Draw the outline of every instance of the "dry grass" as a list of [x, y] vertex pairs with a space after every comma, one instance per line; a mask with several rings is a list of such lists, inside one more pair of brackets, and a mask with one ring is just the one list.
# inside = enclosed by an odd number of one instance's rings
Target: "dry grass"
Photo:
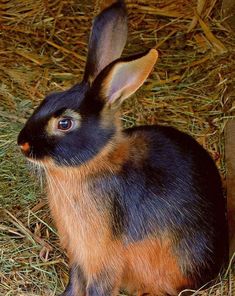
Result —
[[[49, 0], [2, 0], [0, 4], [0, 57], [0, 74], [1, 78], [0, 89], [1, 102], [0, 109], [0, 155], [1, 159], [0, 176], [0, 202], [2, 208], [0, 212], [0, 295], [54, 295], [62, 291], [68, 278], [66, 258], [59, 246], [58, 238], [49, 214], [43, 191], [32, 169], [27, 167], [16, 146], [16, 137], [23, 124], [37, 104], [43, 99], [44, 95], [53, 90], [65, 90], [81, 78], [85, 64], [87, 37], [93, 15], [98, 11], [101, 1]], [[234, 104], [235, 39], [230, 30], [225, 27], [220, 9], [221, 5], [220, 1], [212, 0], [205, 1], [201, 0], [165, 0], [133, 1], [128, 1], [130, 30], [128, 42], [124, 55], [135, 53], [151, 47], [157, 47], [160, 53], [160, 58], [153, 74], [141, 90], [124, 104], [122, 112], [123, 125], [127, 127], [147, 123], [152, 124], [157, 123], [171, 125], [192, 135], [210, 152], [220, 170], [223, 181], [226, 176], [224, 157], [224, 146], [223, 133], [226, 122], [234, 116], [235, 102]], [[197, 291], [194, 295], [235, 295], [235, 274], [233, 261], [226, 274], [217, 280], [216, 286], [202, 293]]]

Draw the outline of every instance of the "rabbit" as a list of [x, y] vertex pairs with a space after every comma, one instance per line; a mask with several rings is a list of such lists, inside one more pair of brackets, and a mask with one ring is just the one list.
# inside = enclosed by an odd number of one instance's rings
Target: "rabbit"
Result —
[[36, 109], [28, 120], [18, 136], [18, 144], [26, 158], [44, 168], [47, 182], [47, 195], [51, 213], [57, 227], [61, 243], [68, 255], [70, 270], [69, 282], [62, 296], [115, 296], [121, 288], [136, 295], [176, 295], [185, 288], [196, 289], [215, 278], [227, 260], [227, 228], [225, 200], [223, 195], [220, 177], [215, 164], [207, 152], [190, 136], [171, 127], [158, 125], [146, 125], [122, 130], [119, 109], [121, 103], [136, 91], [144, 82], [151, 72], [158, 58], [158, 52], [154, 49], [128, 57], [120, 58], [127, 39], [127, 14], [124, 1], [117, 1], [102, 11], [94, 20], [89, 42], [87, 60], [82, 82], [65, 91], [48, 95]]

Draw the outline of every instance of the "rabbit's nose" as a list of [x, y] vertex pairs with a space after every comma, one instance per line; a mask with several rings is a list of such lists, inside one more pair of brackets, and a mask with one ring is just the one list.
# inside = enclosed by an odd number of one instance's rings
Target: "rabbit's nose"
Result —
[[21, 150], [25, 153], [29, 152], [30, 148], [30, 146], [28, 142], [26, 142], [20, 145]]

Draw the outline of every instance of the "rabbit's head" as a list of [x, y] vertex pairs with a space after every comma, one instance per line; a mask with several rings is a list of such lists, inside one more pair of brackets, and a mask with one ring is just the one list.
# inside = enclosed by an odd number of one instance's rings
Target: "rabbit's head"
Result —
[[122, 52], [126, 42], [127, 34], [127, 20], [125, 7], [123, 1], [118, 1], [104, 10], [95, 18], [89, 42], [88, 54], [83, 81], [66, 91], [52, 94], [46, 97], [29, 119], [19, 134], [18, 141], [22, 151], [29, 160], [36, 161], [41, 161], [46, 164], [48, 159], [52, 163], [58, 165], [78, 165], [90, 159], [100, 152], [117, 134], [119, 130], [119, 125], [117, 121], [116, 111], [121, 102], [137, 90], [143, 83], [152, 69], [157, 59], [157, 51], [153, 49], [147, 52], [127, 58], [120, 58]]

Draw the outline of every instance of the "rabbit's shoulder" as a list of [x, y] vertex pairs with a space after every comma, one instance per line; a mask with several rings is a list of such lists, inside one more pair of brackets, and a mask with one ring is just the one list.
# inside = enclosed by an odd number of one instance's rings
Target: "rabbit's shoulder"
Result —
[[183, 166], [192, 168], [193, 163], [198, 161], [200, 159], [205, 159], [206, 161], [211, 163], [211, 159], [207, 152], [189, 135], [174, 128], [169, 126], [153, 125], [149, 126], [147, 125], [132, 128], [124, 130], [125, 135], [129, 138], [131, 154], [130, 161], [132, 160], [136, 163], [136, 158], [139, 159], [139, 165], [149, 165], [156, 168], [167, 168], [169, 172], [169, 167], [174, 166], [172, 170], [176, 171], [178, 166]]

